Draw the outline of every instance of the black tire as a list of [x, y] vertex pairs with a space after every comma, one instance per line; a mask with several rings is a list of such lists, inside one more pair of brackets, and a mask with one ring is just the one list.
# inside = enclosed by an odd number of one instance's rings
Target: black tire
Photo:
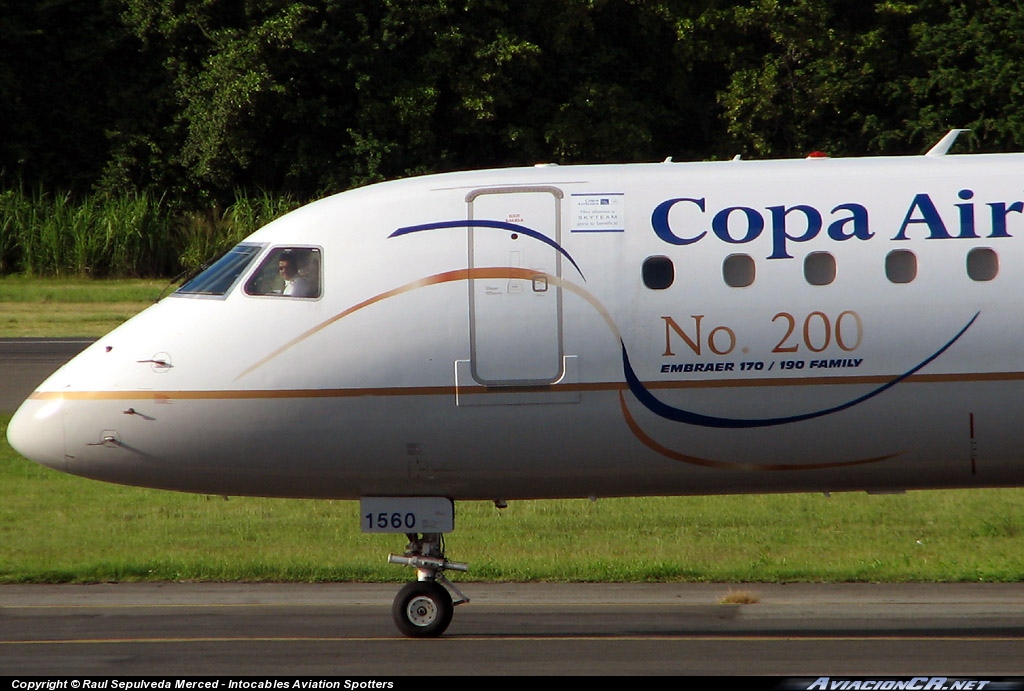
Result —
[[452, 619], [454, 607], [450, 593], [441, 585], [432, 581], [414, 581], [407, 584], [400, 590], [393, 603], [392, 613], [395, 624], [402, 634], [409, 637], [436, 637], [442, 635], [448, 627]]

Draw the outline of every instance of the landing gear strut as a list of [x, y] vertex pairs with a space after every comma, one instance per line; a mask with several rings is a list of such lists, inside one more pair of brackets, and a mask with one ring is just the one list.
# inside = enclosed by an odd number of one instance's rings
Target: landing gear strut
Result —
[[[469, 602], [468, 598], [442, 574], [445, 569], [468, 572], [468, 564], [448, 561], [444, 555], [444, 541], [442, 533], [406, 533], [410, 541], [403, 555], [388, 555], [389, 563], [411, 566], [417, 569], [417, 580], [406, 584], [396, 596], [392, 608], [394, 622], [401, 633], [410, 637], [435, 637], [443, 634], [451, 622], [454, 606]], [[453, 601], [452, 592], [459, 598]]]

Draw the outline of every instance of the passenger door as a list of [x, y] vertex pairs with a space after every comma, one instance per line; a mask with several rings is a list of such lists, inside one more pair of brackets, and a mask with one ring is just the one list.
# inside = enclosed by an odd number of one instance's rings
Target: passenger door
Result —
[[[527, 269], [525, 277], [473, 278], [469, 281], [472, 377], [486, 386], [523, 386], [549, 384], [559, 380], [563, 373], [562, 316], [561, 287], [548, 277], [561, 277], [561, 255], [550, 245], [515, 230], [472, 225], [468, 232], [469, 265], [471, 269], [496, 268]], [[546, 236], [560, 246], [561, 190], [551, 187], [519, 187], [476, 190], [467, 195], [468, 219], [501, 222], [524, 227]]]

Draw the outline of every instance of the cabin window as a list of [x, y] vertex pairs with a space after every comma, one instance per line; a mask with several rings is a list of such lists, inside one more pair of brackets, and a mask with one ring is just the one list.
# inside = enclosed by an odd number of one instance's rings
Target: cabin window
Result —
[[917, 261], [916, 256], [911, 250], [893, 250], [886, 255], [885, 264], [885, 270], [886, 276], [890, 282], [898, 284], [903, 284], [912, 282], [916, 278], [917, 272]]
[[814, 252], [807, 255], [804, 262], [804, 275], [808, 283], [819, 286], [831, 284], [835, 280], [836, 274], [836, 263], [834, 258], [829, 252]]
[[731, 287], [748, 287], [754, 282], [756, 273], [755, 262], [751, 256], [744, 254], [734, 254], [727, 257], [723, 263], [723, 277], [726, 283]]
[[975, 281], [989, 281], [995, 278], [998, 272], [999, 267], [998, 262], [998, 257], [995, 251], [989, 248], [974, 248], [969, 251], [967, 255], [967, 272], [969, 277]]
[[645, 286], [653, 290], [664, 290], [671, 286], [674, 281], [674, 266], [672, 260], [664, 256], [653, 256], [648, 258], [643, 262], [642, 269], [642, 277]]
[[245, 292], [250, 295], [301, 298], [318, 298], [321, 293], [321, 253], [318, 248], [300, 247], [279, 247], [270, 251], [266, 258], [245, 284]]
[[174, 294], [179, 295], [223, 296], [232, 288], [264, 246], [256, 244], [239, 244], [203, 271], [180, 287]]

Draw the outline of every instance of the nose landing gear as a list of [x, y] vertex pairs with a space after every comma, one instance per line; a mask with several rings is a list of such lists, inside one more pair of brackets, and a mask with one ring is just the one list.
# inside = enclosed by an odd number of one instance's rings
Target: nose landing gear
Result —
[[433, 581], [412, 581], [402, 588], [393, 603], [392, 614], [396, 626], [403, 635], [411, 637], [432, 637], [439, 636], [446, 630], [452, 619], [454, 606], [451, 595], [444, 587]]
[[[410, 541], [403, 555], [388, 555], [389, 563], [411, 566], [417, 569], [417, 580], [407, 584], [400, 590], [393, 603], [392, 614], [395, 624], [402, 634], [411, 637], [437, 637], [444, 633], [452, 619], [454, 607], [470, 600], [442, 574], [445, 569], [468, 572], [468, 564], [450, 561], [445, 558], [443, 533], [406, 533]], [[459, 598], [453, 601], [452, 592]]]

